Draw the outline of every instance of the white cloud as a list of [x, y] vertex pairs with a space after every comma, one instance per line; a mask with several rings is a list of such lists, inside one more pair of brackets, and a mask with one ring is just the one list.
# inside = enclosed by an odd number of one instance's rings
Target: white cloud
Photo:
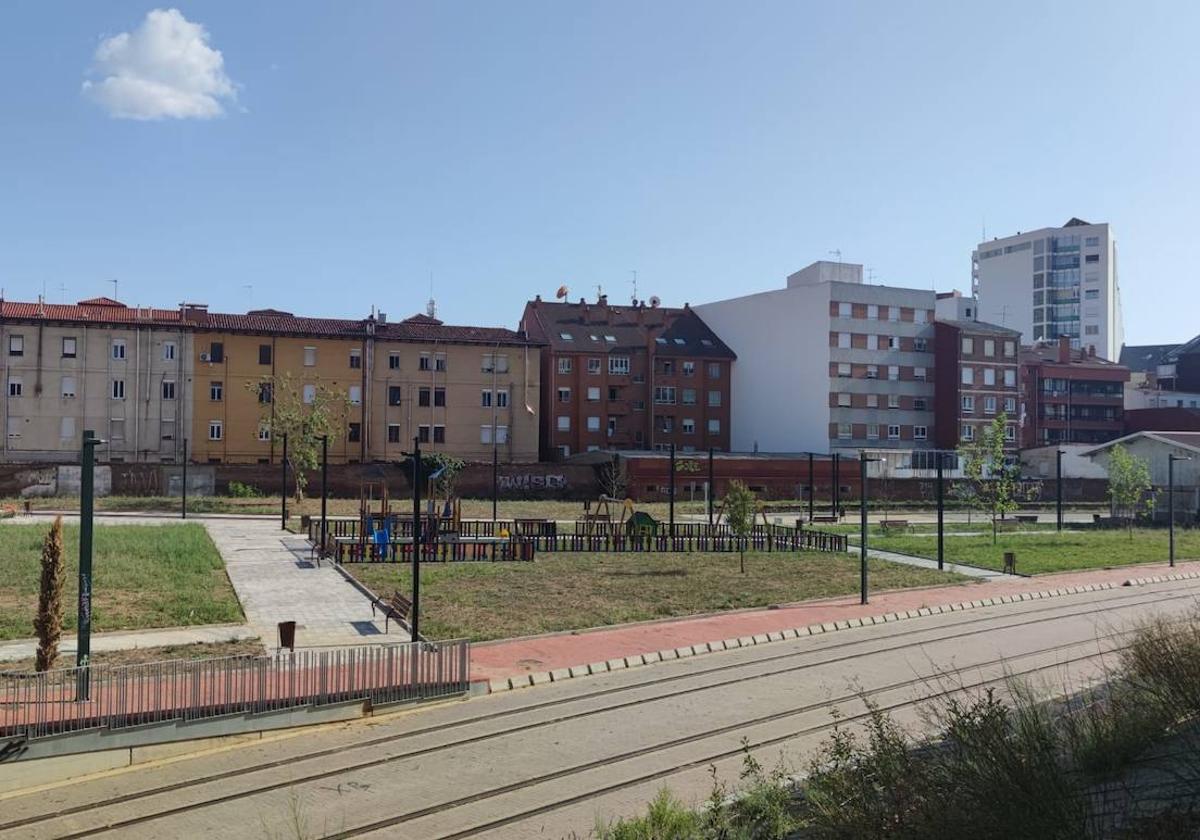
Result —
[[222, 53], [209, 45], [209, 34], [201, 24], [190, 22], [176, 9], [156, 9], [149, 12], [139, 28], [102, 40], [93, 59], [92, 72], [100, 79], [83, 82], [83, 93], [106, 109], [113, 118], [148, 120], [168, 118], [211, 118], [223, 114], [222, 102], [236, 100], [235, 85], [225, 72]]

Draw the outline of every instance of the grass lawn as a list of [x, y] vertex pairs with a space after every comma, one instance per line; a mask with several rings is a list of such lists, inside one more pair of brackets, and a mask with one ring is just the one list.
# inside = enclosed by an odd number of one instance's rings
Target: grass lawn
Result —
[[[1164, 529], [1134, 529], [1132, 541], [1127, 531], [1119, 530], [1066, 532], [1000, 533], [995, 546], [989, 532], [973, 536], [945, 537], [945, 554], [947, 561], [964, 563], [987, 568], [1002, 569], [1004, 551], [1015, 551], [1018, 571], [1025, 574], [1040, 574], [1072, 570], [1099, 568], [1143, 563], [1166, 562], [1168, 557], [1168, 532]], [[876, 548], [929, 557], [936, 557], [936, 536], [910, 534], [901, 536], [870, 537], [870, 545]], [[1176, 560], [1200, 560], [1200, 529], [1176, 529]]]
[[[431, 638], [465, 637], [484, 640], [806, 600], [858, 592], [859, 562], [850, 556], [819, 553], [746, 553], [747, 574], [740, 574], [737, 553], [563, 553], [540, 555], [534, 563], [463, 563], [422, 565], [421, 628]], [[965, 581], [960, 576], [880, 561], [871, 561], [871, 587], [880, 590]], [[343, 567], [383, 598], [395, 589], [412, 590], [409, 564], [347, 564]]]
[[[242, 640], [238, 641], [141, 648], [122, 650], [93, 652], [90, 658], [91, 664], [118, 665], [130, 665], [177, 660], [188, 660], [240, 656], [260, 656], [266, 653], [264, 646], [258, 640]], [[0, 672], [34, 672], [36, 659], [30, 658], [0, 663]], [[61, 654], [54, 668], [66, 668], [75, 666], [74, 654]]]
[[[94, 529], [93, 632], [238, 622], [244, 618], [217, 550], [201, 524], [172, 525], [100, 525]], [[39, 590], [41, 549], [50, 521], [33, 525], [0, 524], [0, 640], [32, 637]], [[75, 630], [78, 592], [78, 526], [64, 526], [64, 546], [67, 571], [64, 599], [65, 629]]]

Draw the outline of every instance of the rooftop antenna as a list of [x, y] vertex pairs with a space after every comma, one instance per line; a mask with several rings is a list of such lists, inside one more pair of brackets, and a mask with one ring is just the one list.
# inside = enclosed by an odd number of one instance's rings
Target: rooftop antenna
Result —
[[1007, 315], [1009, 308], [1007, 304], [1001, 306], [998, 310], [995, 310], [996, 313], [1000, 315], [1000, 325], [1005, 327], [1006, 323]]
[[429, 271], [429, 298], [427, 302], [426, 311], [427, 316], [431, 318], [436, 318], [436, 301], [434, 297], [434, 287], [433, 272]]
[[60, 288], [59, 288], [61, 300], [63, 304], [67, 304], [67, 288], [64, 282], [60, 282]]
[[632, 304], [636, 306], [638, 302], [638, 293], [637, 289], [638, 275], [638, 270], [631, 270], [632, 278], [632, 285], [633, 291], [632, 300]]
[[599, 300], [603, 295], [602, 287], [600, 283], [596, 285], [597, 293], [597, 300]]
[[868, 284], [873, 284], [875, 280], [876, 273], [874, 269], [870, 267], [866, 268], [867, 274], [867, 280]]
[[118, 288], [119, 280], [114, 278], [109, 280], [108, 282], [112, 283], [114, 288], [113, 295], [113, 300], [119, 300], [118, 292]]
[[842, 268], [842, 252], [840, 248], [829, 251], [827, 255], [832, 255], [836, 257], [838, 267], [837, 276], [837, 280], [841, 282], [843, 273]]

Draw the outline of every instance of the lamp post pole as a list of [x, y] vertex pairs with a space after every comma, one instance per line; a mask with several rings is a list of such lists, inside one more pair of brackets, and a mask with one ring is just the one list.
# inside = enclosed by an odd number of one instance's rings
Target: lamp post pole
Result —
[[321, 499], [321, 551], [325, 550], [328, 532], [327, 519], [327, 501], [328, 497], [327, 486], [327, 464], [328, 434], [321, 435], [322, 445]]
[[811, 525], [814, 515], [815, 490], [814, 467], [814, 453], [808, 452], [808, 520]]
[[937, 559], [939, 572], [944, 570], [944, 461], [945, 453], [939, 450], [936, 457], [936, 466], [937, 488], [936, 494], [937, 500]]
[[411, 629], [413, 642], [419, 641], [419, 628], [420, 555], [422, 535], [421, 494], [422, 468], [419, 437], [414, 437], [413, 462], [413, 557], [412, 574], [413, 580]]
[[282, 447], [281, 466], [282, 470], [281, 489], [281, 529], [286, 531], [288, 518], [287, 511], [287, 470], [288, 448], [288, 435], [284, 432], [282, 443]]
[[831, 491], [832, 509], [831, 513], [835, 522], [840, 521], [839, 517], [840, 497], [840, 457], [838, 453], [834, 452], [832, 456], [832, 486]]
[[79, 554], [77, 626], [78, 630], [76, 664], [77, 670], [76, 701], [86, 701], [89, 697], [90, 678], [89, 671], [93, 589], [92, 585], [94, 505], [94, 447], [101, 442], [92, 430], [84, 430], [82, 437], [81, 461], [80, 533]]
[[867, 476], [867, 466], [869, 462], [876, 462], [882, 459], [867, 457], [864, 450], [860, 454], [860, 603], [864, 605], [868, 603], [868, 564], [867, 557], [868, 551]]
[[1064, 454], [1064, 450], [1058, 449], [1056, 452], [1056, 530], [1061, 532], [1063, 528], [1063, 502], [1062, 471], [1062, 459]]
[[676, 458], [676, 450], [674, 442], [670, 444], [669, 456], [669, 536], [673, 540], [675, 533]]
[[710, 446], [708, 453], [708, 489], [707, 498], [708, 516], [709, 526], [713, 525], [713, 507], [715, 491], [714, 470], [714, 448]]
[[185, 436], [183, 440], [181, 487], [181, 519], [186, 519], [187, 513], [187, 474], [188, 452], [188, 440]]

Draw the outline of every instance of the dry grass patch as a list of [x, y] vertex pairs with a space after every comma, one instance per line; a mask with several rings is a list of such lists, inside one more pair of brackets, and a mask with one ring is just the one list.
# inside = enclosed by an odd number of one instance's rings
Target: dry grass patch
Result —
[[[132, 665], [173, 660], [189, 660], [241, 656], [263, 656], [267, 651], [258, 639], [213, 643], [206, 643], [140, 648], [126, 650], [94, 652], [89, 659], [92, 665]], [[0, 662], [0, 672], [33, 672], [35, 659], [29, 658], [8, 662]], [[75, 661], [72, 654], [61, 654], [56, 668], [72, 667]]]

